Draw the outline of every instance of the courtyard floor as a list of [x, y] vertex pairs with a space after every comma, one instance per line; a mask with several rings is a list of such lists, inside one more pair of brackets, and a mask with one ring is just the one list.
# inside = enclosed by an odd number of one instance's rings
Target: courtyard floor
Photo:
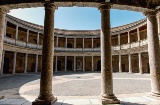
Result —
[[[53, 92], [54, 96], [58, 98], [58, 101], [53, 105], [101, 105], [100, 103], [99, 96], [101, 92], [100, 80], [101, 76], [100, 77], [100, 72], [56, 72], [55, 74], [54, 72], [53, 83]], [[118, 98], [121, 102], [122, 105], [160, 105], [160, 98], [151, 97], [149, 94], [150, 90], [151, 90], [150, 85], [151, 83], [149, 74], [141, 74], [135, 73], [131, 74], [127, 73], [113, 73], [113, 87], [114, 93]], [[5, 98], [0, 100], [0, 105], [31, 105], [31, 102], [35, 100], [38, 97], [39, 93], [40, 74], [38, 73], [26, 73], [28, 74], [24, 74], [6, 75], [0, 76], [0, 96], [4, 96]]]

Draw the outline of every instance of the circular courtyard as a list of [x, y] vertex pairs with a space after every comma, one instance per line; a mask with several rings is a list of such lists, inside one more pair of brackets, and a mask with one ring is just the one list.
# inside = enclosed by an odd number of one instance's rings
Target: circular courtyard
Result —
[[[55, 72], [57, 73], [54, 73], [52, 84], [53, 82], [53, 94], [58, 97], [61, 96], [99, 96], [101, 92], [101, 76], [100, 72]], [[0, 94], [6, 97], [7, 98], [27, 98], [32, 97], [30, 98], [35, 98], [39, 95], [40, 79], [40, 74], [33, 74], [27, 73], [29, 74], [18, 74], [5, 76], [1, 77], [0, 82], [1, 85], [0, 90]], [[113, 73], [113, 84], [114, 94], [118, 95], [125, 94], [130, 94], [143, 93], [150, 92], [151, 89], [150, 86], [151, 83], [149, 74], [141, 74], [135, 73], [131, 74], [127, 73]]]

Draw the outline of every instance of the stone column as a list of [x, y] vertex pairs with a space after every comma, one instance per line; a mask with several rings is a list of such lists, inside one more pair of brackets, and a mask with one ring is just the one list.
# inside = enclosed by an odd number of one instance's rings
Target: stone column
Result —
[[76, 71], [76, 56], [74, 56], [74, 71]]
[[35, 69], [35, 73], [37, 73], [38, 69], [38, 54], [36, 54], [36, 62]]
[[1, 67], [2, 67], [0, 75], [1, 74], [2, 76], [3, 72], [4, 60], [5, 54], [5, 50], [3, 50], [2, 58], [2, 62]]
[[92, 37], [92, 49], [94, 46], [94, 41]]
[[128, 30], [128, 43], [130, 43], [130, 32]]
[[119, 53], [119, 72], [122, 73], [121, 60], [121, 55]]
[[150, 67], [151, 83], [151, 93], [152, 95], [160, 97], [160, 52], [159, 48], [160, 50], [159, 44], [158, 31], [156, 15], [157, 12], [153, 11], [148, 11], [150, 12], [146, 12], [145, 14], [147, 17], [147, 33], [148, 45], [148, 49], [149, 61]]
[[57, 72], [57, 62], [58, 58], [59, 57], [55, 56], [56, 57], [55, 61], [56, 59], [55, 64], [55, 72]]
[[39, 33], [38, 31], [37, 38], [37, 45], [39, 45]]
[[143, 74], [142, 65], [142, 57], [141, 52], [138, 53], [139, 61], [139, 73]]
[[6, 36], [7, 28], [7, 19], [5, 19], [5, 25], [4, 36]]
[[58, 46], [58, 37], [57, 35], [56, 46], [57, 48]]
[[121, 45], [120, 42], [121, 44], [120, 39], [120, 34], [118, 34], [118, 43], [119, 47]]
[[16, 28], [16, 32], [15, 39], [18, 40], [18, 30], [19, 26], [17, 24]]
[[139, 28], [137, 28], [137, 38], [139, 42], [140, 40], [140, 35]]
[[26, 40], [27, 44], [29, 40], [29, 30], [27, 30], [27, 42]]
[[11, 73], [15, 74], [16, 66], [16, 62], [17, 52], [14, 52], [14, 56], [13, 63], [13, 72]]
[[94, 71], [94, 57], [92, 55], [92, 71]]
[[[5, 31], [4, 33], [5, 27], [5, 21], [7, 10], [4, 8], [0, 8], [0, 63], [1, 64], [2, 64], [2, 59], [3, 49], [3, 43], [4, 37]], [[3, 71], [2, 70], [3, 67], [0, 64], [0, 70], [0, 74], [1, 76]]]
[[25, 57], [25, 68], [24, 73], [27, 73], [28, 59], [28, 54], [26, 52]]
[[67, 49], [67, 39], [66, 37], [66, 42], [65, 46]]
[[160, 32], [160, 12], [158, 12], [157, 15], [158, 27], [158, 35]]
[[85, 71], [85, 57], [83, 55], [83, 71]]
[[76, 48], [76, 38], [74, 38], [74, 48]]
[[106, 4], [101, 4], [99, 8], [101, 12], [101, 38], [100, 36], [101, 44], [101, 96], [102, 104], [106, 105], [107, 104], [119, 104], [120, 102], [115, 96], [113, 93], [113, 86], [112, 69], [112, 62], [111, 45], [111, 37], [110, 20], [110, 7], [111, 9], [110, 5]]
[[52, 83], [53, 71], [53, 67], [54, 51], [54, 14], [56, 7], [54, 4], [47, 3], [43, 5], [45, 6], [45, 12], [44, 29], [43, 43], [42, 56], [42, 67], [40, 83], [40, 94], [38, 98], [31, 104], [34, 105], [52, 105], [56, 100], [52, 93]]
[[129, 73], [132, 73], [132, 63], [131, 58], [131, 54], [128, 54], [129, 67]]
[[83, 49], [84, 47], [84, 37], [83, 39]]
[[67, 71], [67, 56], [65, 56], [65, 71]]

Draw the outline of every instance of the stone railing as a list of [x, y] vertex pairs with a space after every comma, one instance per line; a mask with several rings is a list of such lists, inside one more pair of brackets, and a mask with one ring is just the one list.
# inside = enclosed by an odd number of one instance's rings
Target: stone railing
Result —
[[[6, 37], [4, 37], [4, 43], [5, 43], [18, 46], [27, 48], [34, 49], [42, 50], [42, 45], [39, 45], [31, 43], [27, 43], [23, 41], [16, 40], [12, 38]], [[69, 48], [59, 47], [55, 47], [55, 51], [60, 52], [100, 52], [100, 48]], [[147, 39], [143, 39], [145, 40], [139, 40], [141, 41], [125, 44], [123, 44], [119, 46], [120, 45], [116, 46], [112, 46], [112, 50], [117, 50], [126, 49], [135, 48], [141, 46], [147, 45], [148, 43], [147, 44]]]

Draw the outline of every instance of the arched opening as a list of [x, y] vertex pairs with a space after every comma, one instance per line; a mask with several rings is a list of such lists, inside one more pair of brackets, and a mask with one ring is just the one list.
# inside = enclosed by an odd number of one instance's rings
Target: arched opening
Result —
[[6, 57], [4, 57], [4, 60], [3, 71], [4, 74], [8, 74], [9, 72], [9, 59]]
[[72, 61], [71, 60], [67, 60], [67, 69], [68, 71], [72, 71]]
[[57, 62], [57, 71], [61, 71], [61, 61], [59, 59]]
[[71, 43], [67, 43], [67, 48], [72, 48], [72, 44]]
[[101, 61], [100, 59], [97, 63], [97, 71], [101, 71]]
[[82, 61], [78, 60], [77, 63], [77, 71], [81, 71], [82, 69]]

